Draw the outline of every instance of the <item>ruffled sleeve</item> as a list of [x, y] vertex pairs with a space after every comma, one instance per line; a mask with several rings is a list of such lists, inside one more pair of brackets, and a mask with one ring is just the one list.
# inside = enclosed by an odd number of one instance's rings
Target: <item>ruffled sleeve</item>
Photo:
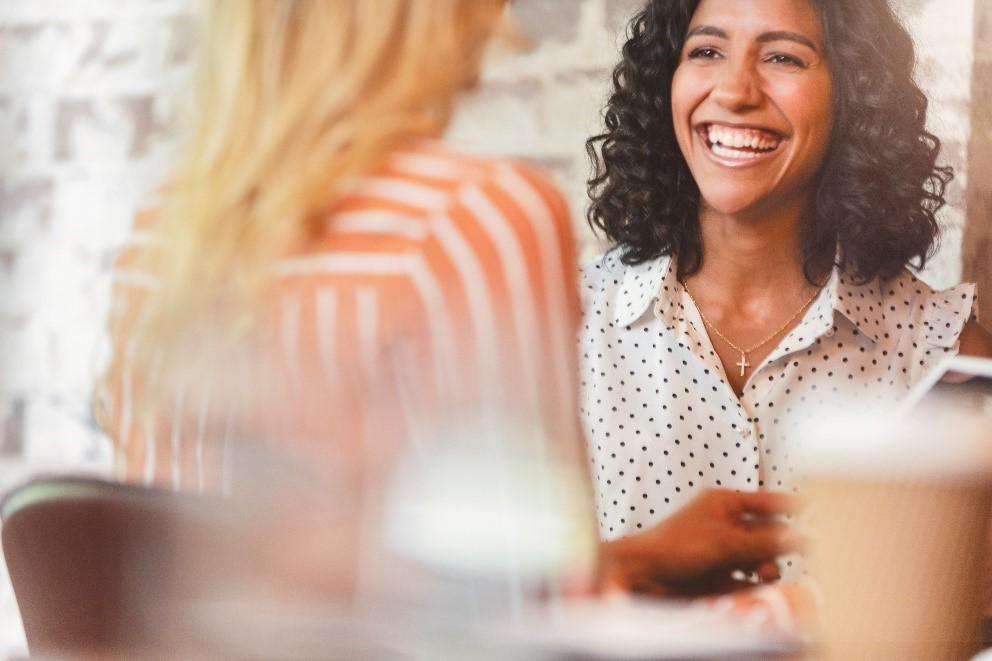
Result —
[[914, 365], [917, 372], [915, 382], [943, 360], [958, 353], [961, 335], [967, 323], [972, 319], [977, 318], [976, 293], [976, 285], [972, 283], [963, 283], [942, 291], [926, 291], [917, 298], [915, 312], [917, 333], [921, 336], [921, 340], [914, 343], [918, 355]]

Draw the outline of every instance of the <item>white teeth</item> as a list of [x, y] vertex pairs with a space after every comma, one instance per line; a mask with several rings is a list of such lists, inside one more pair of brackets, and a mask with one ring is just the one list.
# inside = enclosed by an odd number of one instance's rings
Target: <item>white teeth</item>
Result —
[[719, 144], [714, 143], [712, 147], [712, 151], [719, 156], [739, 160], [755, 159], [762, 155], [760, 152], [740, 150], [725, 147]]
[[736, 129], [710, 124], [708, 128], [708, 140], [714, 147], [718, 145], [726, 150], [741, 152], [742, 149], [767, 151], [775, 149], [780, 141], [772, 138], [765, 132], [752, 129]]

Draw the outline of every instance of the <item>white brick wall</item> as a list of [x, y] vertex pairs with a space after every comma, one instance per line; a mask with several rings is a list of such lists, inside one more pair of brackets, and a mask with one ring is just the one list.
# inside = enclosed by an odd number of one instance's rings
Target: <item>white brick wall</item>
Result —
[[[94, 429], [88, 411], [89, 391], [100, 362], [103, 318], [108, 304], [108, 267], [140, 197], [165, 174], [174, 136], [169, 127], [188, 67], [191, 42], [189, 10], [195, 0], [0, 0], [0, 145], [0, 267], [0, 490], [38, 470], [79, 469], [101, 471], [108, 463], [107, 445]], [[606, 97], [608, 74], [616, 59], [616, 33], [639, 0], [517, 0], [518, 13], [537, 43], [534, 51], [521, 57], [496, 59], [486, 71], [483, 88], [467, 99], [451, 130], [452, 138], [484, 151], [531, 157], [553, 170], [572, 202], [584, 254], [595, 252], [595, 243], [581, 221], [587, 165], [582, 141], [598, 127], [599, 111]], [[922, 56], [921, 76], [934, 97], [935, 129], [947, 142], [949, 160], [962, 167], [968, 137], [967, 108], [972, 45], [972, 0], [899, 0], [919, 37]], [[959, 278], [963, 177], [954, 186], [955, 207], [943, 216], [952, 231], [927, 277], [943, 285]], [[9, 585], [0, 580], [0, 656], [22, 650], [23, 642]]]

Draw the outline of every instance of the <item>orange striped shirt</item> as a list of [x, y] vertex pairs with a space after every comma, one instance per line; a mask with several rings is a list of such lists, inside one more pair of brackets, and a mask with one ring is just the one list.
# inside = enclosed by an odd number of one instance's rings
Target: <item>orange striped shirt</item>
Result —
[[[322, 462], [353, 477], [441, 434], [452, 436], [488, 433], [534, 439], [550, 455], [585, 464], [576, 416], [574, 338], [579, 313], [574, 281], [576, 269], [568, 210], [559, 192], [545, 177], [521, 163], [459, 155], [439, 143], [424, 141], [396, 151], [373, 173], [359, 181], [326, 217], [326, 230], [311, 247], [281, 259], [274, 275], [273, 305], [266, 312], [267, 335], [258, 360], [276, 368], [232, 374], [233, 389], [252, 390], [247, 400], [215, 386], [177, 394], [168, 413], [150, 425], [140, 423], [133, 407], [135, 387], [149, 377], [124, 370], [119, 382], [107, 384], [108, 434], [116, 441], [118, 476], [129, 481], [187, 490], [223, 491], [230, 488], [232, 455], [245, 440], [293, 453], [306, 464]], [[115, 269], [115, 293], [110, 328], [114, 350], [126, 354], [140, 307], [155, 293], [156, 276], [137, 270], [138, 257], [155, 242], [153, 226], [139, 222]]]

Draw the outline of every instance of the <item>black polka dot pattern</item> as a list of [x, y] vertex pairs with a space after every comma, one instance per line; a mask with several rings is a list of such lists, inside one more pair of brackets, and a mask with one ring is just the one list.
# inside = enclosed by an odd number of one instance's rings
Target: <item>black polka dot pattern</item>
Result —
[[796, 462], [797, 433], [819, 409], [850, 405], [869, 407], [897, 401], [940, 360], [956, 351], [959, 334], [972, 314], [975, 286], [962, 285], [937, 293], [908, 272], [888, 282], [856, 285], [836, 272], [799, 323], [752, 374], [740, 398], [732, 391], [698, 314], [677, 279], [670, 257], [632, 267], [623, 266], [614, 252], [582, 269], [584, 317], [580, 335], [582, 415], [590, 450], [601, 535], [608, 540], [652, 526], [706, 488], [797, 490], [800, 479]]

